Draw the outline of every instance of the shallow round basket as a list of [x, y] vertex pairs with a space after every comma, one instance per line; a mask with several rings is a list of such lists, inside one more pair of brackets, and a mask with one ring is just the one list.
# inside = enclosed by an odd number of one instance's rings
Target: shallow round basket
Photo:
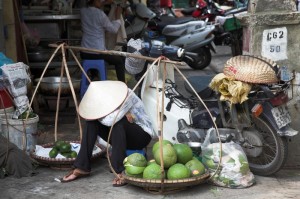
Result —
[[[71, 168], [76, 158], [48, 158], [36, 155], [34, 151], [30, 154], [32, 158], [33, 158], [39, 163], [42, 165], [49, 166], [50, 168], [57, 169], [63, 169], [61, 170], [69, 169]], [[93, 160], [101, 156], [106, 153], [105, 147], [98, 144], [97, 143], [97, 148], [98, 146], [101, 150], [101, 151], [95, 154], [93, 154], [92, 159]], [[54, 143], [47, 143], [49, 144], [40, 145], [45, 148], [50, 148], [54, 146]], [[66, 141], [64, 142], [71, 143], [80, 143], [80, 141]]]
[[239, 55], [241, 56], [236, 56], [231, 58], [226, 62], [224, 66], [223, 73], [227, 76], [232, 77], [237, 80], [250, 83], [265, 84], [278, 82], [278, 80], [276, 72], [278, 70], [277, 65], [275, 62], [269, 59], [263, 57], [255, 56]]
[[156, 194], [166, 194], [175, 192], [183, 190], [189, 187], [201, 184], [207, 181], [210, 176], [210, 175], [208, 171], [206, 173], [200, 176], [193, 177], [184, 179], [174, 180], [169, 180], [165, 179], [162, 184], [162, 180], [147, 180], [149, 179], [136, 178], [124, 175], [124, 177], [127, 183], [130, 184], [141, 187], [148, 191], [149, 192]]

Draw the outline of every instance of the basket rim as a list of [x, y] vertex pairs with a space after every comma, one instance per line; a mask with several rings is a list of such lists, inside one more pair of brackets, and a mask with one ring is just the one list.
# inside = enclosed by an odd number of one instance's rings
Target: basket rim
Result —
[[[35, 154], [35, 151], [32, 151], [30, 154], [30, 156], [39, 162], [43, 163], [52, 164], [70, 164], [74, 162], [76, 158], [48, 158], [39, 156]], [[101, 151], [97, 153], [92, 155], [92, 159], [98, 158], [99, 157], [106, 152], [106, 151], [105, 147], [99, 144], [97, 144], [95, 145], [101, 149]], [[46, 148], [50, 147], [54, 145], [53, 141], [52, 143], [49, 143], [41, 145], [42, 147]], [[79, 143], [80, 145], [80, 141], [64, 141], [70, 143]]]
[[210, 174], [208, 170], [205, 170], [207, 171], [203, 174], [199, 176], [192, 177], [183, 179], [173, 180], [164, 179], [163, 183], [162, 184], [162, 180], [144, 179], [142, 178], [137, 178], [129, 176], [128, 176], [125, 174], [123, 175], [126, 182], [137, 186], [146, 188], [149, 187], [153, 188], [168, 187], [178, 188], [179, 187], [185, 187], [199, 184], [205, 182], [210, 176]]

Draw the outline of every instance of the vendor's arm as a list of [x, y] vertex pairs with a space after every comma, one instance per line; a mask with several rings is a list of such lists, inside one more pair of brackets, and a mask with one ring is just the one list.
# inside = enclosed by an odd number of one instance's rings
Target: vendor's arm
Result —
[[[129, 97], [125, 102], [125, 103], [120, 111], [120, 113], [119, 110], [119, 108], [117, 109], [113, 112], [105, 117], [99, 120], [102, 124], [108, 126], [112, 126], [112, 125], [117, 114], [118, 115], [116, 121], [114, 122], [117, 122], [123, 118], [129, 111], [134, 104], [137, 103], [137, 99], [135, 98], [135, 94], [129, 89], [128, 95]], [[121, 109], [121, 106], [120, 107]]]
[[115, 20], [111, 21], [104, 12], [101, 12], [100, 19], [99, 19], [101, 22], [104, 29], [109, 32], [113, 33], [117, 33], [121, 25], [121, 21], [118, 19], [119, 20]]

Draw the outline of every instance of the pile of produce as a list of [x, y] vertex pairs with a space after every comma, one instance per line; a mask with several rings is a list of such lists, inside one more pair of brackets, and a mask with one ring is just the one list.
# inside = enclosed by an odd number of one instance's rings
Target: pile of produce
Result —
[[[209, 144], [208, 146], [203, 148], [202, 159], [203, 163], [208, 169], [210, 173], [214, 173], [213, 177], [209, 180], [214, 184], [218, 184], [216, 185], [232, 188], [245, 188], [251, 186], [255, 181], [254, 176], [250, 170], [249, 165], [247, 158], [240, 145], [232, 142], [227, 143], [222, 143], [222, 159], [220, 159], [220, 144], [218, 143]], [[220, 160], [221, 161], [219, 169], [218, 167]]]
[[[188, 178], [201, 175], [205, 173], [205, 168], [201, 162], [197, 158], [193, 157], [193, 153], [191, 148], [185, 144], [173, 144], [167, 140], [163, 140], [162, 144], [163, 156], [162, 158], [165, 171], [163, 178], [173, 180]], [[154, 159], [149, 161], [148, 162], [143, 155], [138, 153], [134, 153], [124, 159], [124, 163], [125, 171], [126, 175], [133, 177], [148, 179], [156, 179], [158, 180], [162, 178], [160, 152], [160, 146], [158, 141], [153, 146], [152, 151]]]
[[52, 158], [56, 158], [56, 157], [59, 153], [66, 158], [75, 158], [77, 157], [77, 153], [76, 151], [72, 151], [72, 147], [70, 143], [63, 141], [56, 141], [53, 147], [49, 153], [49, 157]]

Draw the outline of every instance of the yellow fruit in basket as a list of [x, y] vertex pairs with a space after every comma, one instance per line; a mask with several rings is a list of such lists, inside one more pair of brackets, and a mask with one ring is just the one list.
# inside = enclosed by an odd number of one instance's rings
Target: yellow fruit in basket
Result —
[[58, 154], [58, 150], [56, 148], [52, 148], [50, 152], [49, 153], [49, 157], [52, 158], [56, 158], [56, 157]]
[[[172, 145], [168, 144], [164, 145], [163, 146], [163, 158], [164, 168], [166, 169], [170, 167], [176, 163], [177, 161], [177, 157], [176, 152]], [[156, 150], [154, 154], [154, 158], [157, 164], [161, 165], [160, 154], [160, 150]]]
[[175, 164], [168, 169], [167, 176], [168, 179], [173, 180], [188, 178], [190, 177], [190, 172], [189, 168], [184, 165], [180, 163], [177, 163]]
[[185, 164], [189, 161], [192, 160], [193, 156], [193, 154], [192, 150], [188, 145], [184, 144], [180, 144], [182, 143], [178, 144], [174, 144], [173, 147], [175, 149], [177, 156], [177, 162], [180, 163]]

